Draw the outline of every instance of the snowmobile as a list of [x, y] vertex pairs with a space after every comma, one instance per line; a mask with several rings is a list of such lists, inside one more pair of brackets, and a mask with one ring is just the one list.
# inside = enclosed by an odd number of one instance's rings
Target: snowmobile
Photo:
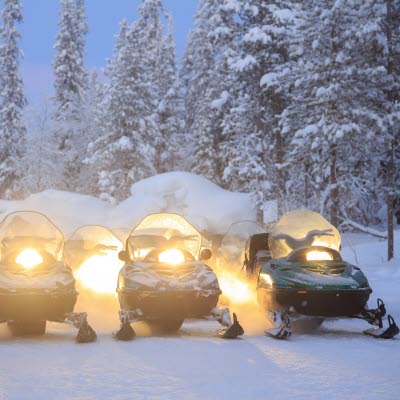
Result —
[[66, 261], [73, 271], [80, 289], [98, 294], [115, 294], [118, 276], [123, 264], [118, 258], [118, 254], [123, 248], [122, 242], [106, 227], [95, 225], [87, 225], [80, 228], [72, 234], [70, 238], [66, 241], [64, 255]]
[[[392, 338], [400, 332], [391, 315], [388, 316], [389, 327], [383, 328], [383, 318], [386, 314], [385, 304], [378, 298], [378, 308], [368, 310], [367, 305], [372, 290], [366, 277], [360, 268], [343, 260], [339, 252], [341, 239], [338, 230], [319, 214], [311, 211], [291, 211], [283, 216], [268, 235], [268, 250], [273, 258], [258, 271], [257, 288], [258, 301], [272, 323], [274, 327], [266, 331], [267, 335], [282, 339], [288, 338], [292, 333], [292, 326], [300, 330], [308, 330], [318, 328], [325, 319], [350, 318], [362, 319], [375, 327], [364, 331], [365, 334], [380, 338]], [[258, 257], [249, 258], [246, 267], [251, 273], [257, 273], [256, 261]]]
[[211, 249], [202, 247], [202, 236], [186, 219], [176, 214], [166, 213], [148, 215], [132, 232], [126, 242], [125, 250], [119, 253], [120, 259], [126, 263], [120, 271], [117, 290], [121, 308], [119, 314], [121, 325], [120, 330], [114, 334], [115, 338], [122, 340], [132, 340], [136, 334], [130, 324], [137, 321], [146, 321], [154, 331], [162, 333], [172, 333], [178, 331], [186, 318], [211, 318], [219, 322], [224, 327], [216, 332], [223, 338], [234, 338], [245, 334], [234, 313], [232, 324], [229, 309], [218, 309], [217, 305], [221, 292], [217, 277], [211, 268], [204, 263], [212, 257]]
[[7, 322], [12, 334], [16, 336], [29, 335], [44, 335], [47, 321], [56, 322], [68, 322], [78, 329], [76, 340], [80, 343], [92, 342], [96, 340], [96, 334], [88, 323], [86, 313], [78, 313], [74, 311], [78, 293], [75, 287], [75, 280], [71, 268], [62, 260], [64, 244], [63, 235], [47, 217], [40, 213], [28, 211], [22, 211], [9, 214], [0, 224], [0, 322]]
[[265, 233], [265, 229], [255, 222], [248, 220], [244, 220], [233, 223], [228, 230], [223, 236], [218, 252], [218, 264], [222, 266], [237, 266], [237, 272], [242, 269], [243, 264], [243, 260], [245, 257], [248, 239]]

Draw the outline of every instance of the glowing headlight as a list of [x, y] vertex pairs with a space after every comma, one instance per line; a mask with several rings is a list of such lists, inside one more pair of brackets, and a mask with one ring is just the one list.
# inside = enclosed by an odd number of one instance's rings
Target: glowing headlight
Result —
[[184, 254], [179, 250], [175, 249], [171, 249], [163, 252], [159, 254], [158, 258], [160, 263], [166, 263], [176, 265], [183, 263], [184, 263], [185, 259]]
[[322, 251], [311, 251], [307, 253], [307, 261], [332, 261], [333, 259], [332, 255], [330, 253]]
[[43, 262], [43, 259], [39, 252], [33, 249], [25, 249], [20, 253], [19, 253], [15, 260], [16, 263], [22, 266], [26, 269], [31, 269], [40, 264]]
[[269, 274], [261, 273], [259, 277], [259, 281], [260, 279], [261, 283], [264, 283], [270, 286], [273, 286], [273, 281], [270, 275]]
[[123, 262], [119, 261], [114, 253], [108, 252], [102, 255], [94, 255], [84, 261], [75, 275], [79, 281], [84, 287], [92, 290], [97, 293], [110, 294], [114, 295], [119, 272], [123, 265]]

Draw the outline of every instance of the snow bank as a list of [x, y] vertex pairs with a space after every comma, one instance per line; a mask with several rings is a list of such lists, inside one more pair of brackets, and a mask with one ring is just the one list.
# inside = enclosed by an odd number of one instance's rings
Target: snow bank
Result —
[[155, 176], [141, 181], [133, 185], [131, 189], [132, 196], [116, 207], [116, 219], [121, 218], [118, 225], [128, 222], [129, 227], [135, 225], [148, 214], [165, 211], [178, 213], [187, 219], [199, 229], [215, 233], [222, 233], [226, 232], [231, 223], [241, 220], [255, 220], [256, 213], [249, 194], [239, 193], [233, 193], [222, 189], [205, 178], [186, 172], [173, 172]]
[[0, 217], [3, 218], [9, 213], [17, 211], [36, 211], [44, 214], [67, 236], [83, 225], [94, 224], [107, 225], [108, 217], [112, 211], [113, 207], [94, 197], [64, 191], [52, 190], [48, 190], [43, 192], [31, 195], [27, 199], [20, 201], [12, 201], [0, 200]]
[[22, 201], [14, 201], [0, 200], [0, 215], [1, 219], [11, 212], [25, 210], [36, 211], [46, 214], [67, 237], [82, 225], [103, 225], [112, 229], [119, 228], [132, 228], [142, 220], [147, 214], [167, 211], [178, 213], [186, 218], [199, 229], [215, 233], [225, 233], [232, 222], [246, 219], [255, 220], [255, 212], [249, 194], [227, 192], [205, 178], [190, 173], [180, 172], [173, 172], [155, 176], [137, 183], [131, 187], [132, 196], [118, 205], [114, 206], [93, 197], [64, 191], [50, 190], [35, 194]]

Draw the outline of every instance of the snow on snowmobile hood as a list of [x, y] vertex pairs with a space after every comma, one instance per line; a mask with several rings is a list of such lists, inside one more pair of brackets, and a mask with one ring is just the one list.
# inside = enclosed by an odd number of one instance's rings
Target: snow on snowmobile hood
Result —
[[160, 269], [158, 263], [147, 263], [140, 261], [135, 261], [124, 267], [120, 274], [120, 282], [123, 281], [124, 288], [147, 290], [158, 290], [162, 291], [173, 290], [181, 290], [212, 291], [219, 290], [219, 286], [216, 274], [210, 268], [200, 261], [194, 261], [189, 263], [185, 263], [183, 267], [171, 267], [167, 269]]
[[338, 230], [323, 217], [319, 214], [315, 212], [306, 210], [299, 210], [286, 213], [273, 228], [269, 236], [269, 247], [274, 258], [282, 258], [288, 256], [293, 250], [304, 247], [319, 246], [329, 247], [339, 252], [341, 240]]
[[40, 289], [49, 290], [62, 289], [66, 287], [71, 287], [74, 285], [75, 281], [74, 277], [70, 268], [65, 265], [61, 262], [54, 265], [45, 273], [34, 275], [36, 274], [16, 274], [8, 270], [1, 271], [0, 276], [0, 291], [4, 290], [10, 292], [24, 290], [35, 290]]

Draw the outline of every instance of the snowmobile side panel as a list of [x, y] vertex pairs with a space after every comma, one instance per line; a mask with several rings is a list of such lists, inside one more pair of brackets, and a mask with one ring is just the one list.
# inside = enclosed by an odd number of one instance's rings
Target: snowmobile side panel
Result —
[[57, 292], [53, 291], [49, 293], [32, 293], [26, 292], [4, 293], [0, 293], [0, 321], [9, 321], [13, 320], [26, 321], [33, 321], [44, 320], [56, 322], [63, 322], [65, 319], [65, 314], [73, 311], [77, 300], [78, 292], [72, 289]]
[[331, 317], [345, 317], [360, 313], [364, 310], [372, 291], [371, 289], [345, 290], [320, 290], [322, 289], [309, 290], [286, 288], [274, 288], [268, 289], [259, 287], [257, 291], [259, 304], [267, 311], [275, 309], [285, 309], [293, 307], [298, 314], [310, 316]]
[[188, 290], [189, 291], [153, 291], [123, 290], [119, 289], [118, 292], [120, 304], [122, 309], [131, 310], [135, 310], [140, 309], [143, 313], [146, 319], [181, 319], [207, 316], [211, 314], [211, 310], [216, 307], [221, 290], [208, 291], [204, 292]]

